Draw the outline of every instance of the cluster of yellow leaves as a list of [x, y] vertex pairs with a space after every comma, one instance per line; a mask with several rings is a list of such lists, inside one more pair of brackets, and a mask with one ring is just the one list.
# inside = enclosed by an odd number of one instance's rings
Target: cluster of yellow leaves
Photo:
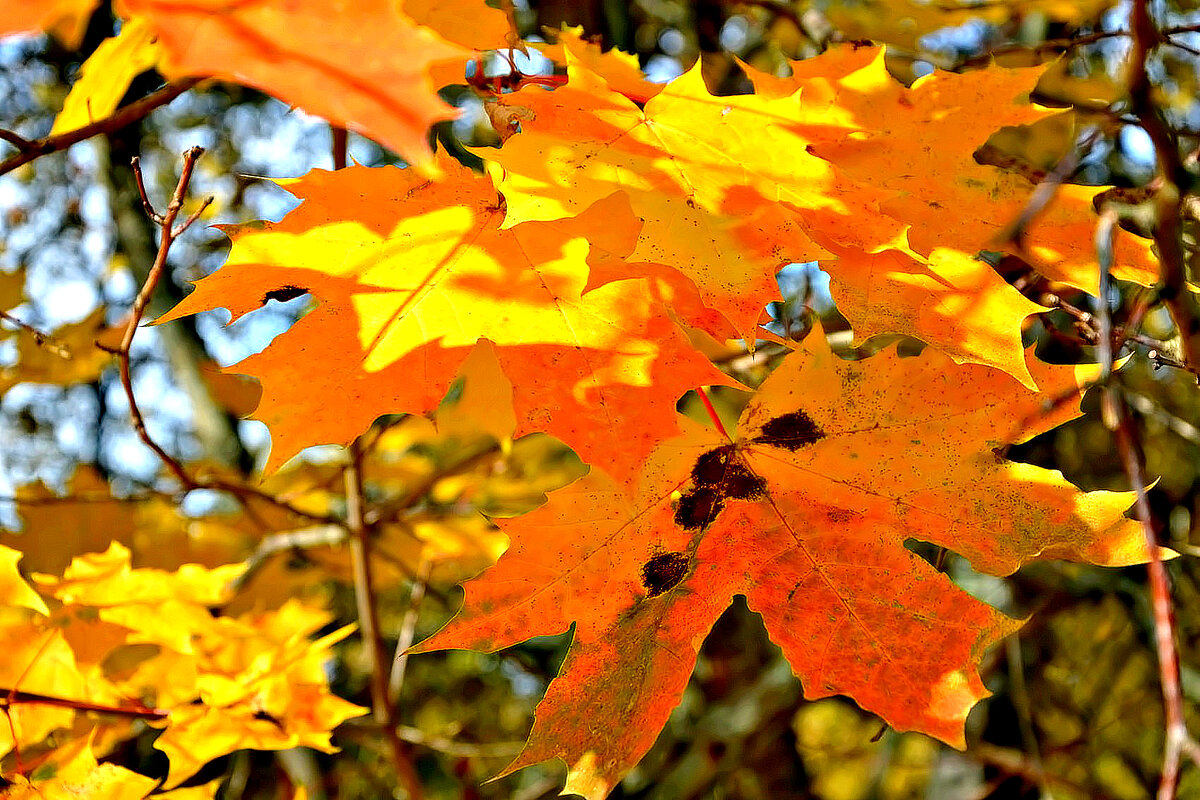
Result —
[[195, 773], [208, 760], [243, 748], [280, 749], [302, 745], [330, 752], [329, 732], [339, 723], [366, 711], [329, 693], [326, 665], [332, 646], [351, 632], [348, 626], [312, 639], [332, 618], [327, 611], [293, 600], [272, 611], [226, 615], [216, 612], [230, 597], [230, 583], [246, 568], [239, 563], [210, 569], [189, 563], [173, 571], [131, 568], [129, 550], [115, 543], [105, 552], [77, 556], [60, 576], [35, 574], [36, 590], [18, 574], [19, 552], [0, 545], [0, 595], [4, 601], [0, 635], [5, 651], [0, 678], [9, 725], [0, 726], [0, 755], [18, 749], [26, 758], [50, 736], [58, 744], [32, 778], [19, 785], [15, 796], [61, 796], [73, 790], [98, 792], [111, 784], [122, 793], [102, 796], [141, 798], [157, 787], [159, 782], [95, 760], [146, 724], [165, 728], [155, 745], [170, 758], [169, 789]]

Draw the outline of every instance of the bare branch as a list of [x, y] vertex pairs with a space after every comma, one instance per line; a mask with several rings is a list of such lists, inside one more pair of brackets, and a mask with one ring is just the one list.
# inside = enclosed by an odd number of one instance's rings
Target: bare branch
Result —
[[4, 311], [0, 310], [0, 318], [27, 332], [33, 337], [36, 344], [46, 349], [65, 360], [70, 360], [74, 357], [67, 345], [58, 342], [50, 335], [26, 323]]
[[1122, 391], [1112, 377], [1114, 352], [1108, 299], [1114, 258], [1114, 236], [1118, 215], [1107, 205], [1102, 211], [1096, 235], [1096, 243], [1100, 273], [1100, 301], [1098, 305], [1099, 348], [1103, 389], [1101, 409], [1104, 423], [1113, 434], [1126, 476], [1136, 494], [1135, 510], [1142, 527], [1148, 554], [1147, 570], [1150, 584], [1156, 646], [1166, 725], [1163, 765], [1156, 800], [1174, 800], [1178, 784], [1182, 753], [1195, 752], [1196, 747], [1186, 728], [1175, 636], [1175, 625], [1168, 574], [1160, 551], [1159, 541], [1147, 495], [1142, 452], [1134, 422], [1126, 407]]
[[420, 780], [412, 763], [408, 747], [396, 733], [398, 723], [396, 708], [389, 700], [387, 654], [380, 637], [372, 576], [370, 569], [371, 531], [364, 521], [364, 497], [362, 475], [362, 452], [357, 440], [349, 447], [350, 461], [344, 471], [347, 515], [346, 526], [350, 536], [350, 549], [359, 625], [363, 642], [370, 659], [370, 681], [372, 701], [372, 717], [382, 728], [390, 744], [393, 767], [410, 800], [420, 800], [423, 796]]
[[115, 706], [96, 704], [81, 700], [76, 700], [40, 694], [16, 689], [0, 688], [0, 707], [6, 710], [15, 705], [26, 704], [46, 705], [83, 711], [130, 718], [161, 720], [170, 717], [169, 711], [141, 706]]
[[18, 147], [18, 153], [0, 162], [0, 176], [43, 156], [64, 149], [99, 134], [115, 132], [145, 117], [155, 109], [169, 103], [198, 84], [202, 78], [185, 78], [170, 83], [153, 93], [121, 108], [108, 117], [77, 129], [34, 141], [26, 140], [8, 131], [2, 138]]
[[1168, 308], [1179, 330], [1183, 362], [1190, 365], [1200, 365], [1200, 311], [1187, 285], [1185, 256], [1182, 243], [1183, 188], [1192, 182], [1181, 157], [1176, 133], [1165, 120], [1153, 97], [1153, 83], [1147, 71], [1147, 59], [1151, 52], [1164, 39], [1151, 16], [1149, 0], [1134, 0], [1131, 13], [1132, 47], [1127, 64], [1130, 110], [1153, 143], [1157, 161], [1159, 186], [1153, 197], [1155, 215], [1152, 233], [1160, 263], [1160, 296]]

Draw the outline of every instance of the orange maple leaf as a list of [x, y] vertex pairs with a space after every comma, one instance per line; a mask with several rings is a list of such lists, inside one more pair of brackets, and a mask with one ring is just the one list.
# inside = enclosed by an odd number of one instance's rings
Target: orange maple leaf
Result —
[[121, 0], [119, 12], [144, 17], [151, 25], [167, 55], [164, 72], [174, 76], [208, 76], [251, 86], [339, 125], [352, 128], [390, 148], [420, 168], [434, 170], [426, 134], [433, 122], [453, 118], [457, 112], [439, 99], [428, 71], [440, 62], [465, 60], [472, 52], [444, 39], [431, 29], [417, 24], [391, 0], [251, 0], [242, 3], [225, 0]]
[[681, 394], [697, 385], [731, 382], [692, 347], [646, 279], [614, 280], [599, 286], [589, 273], [588, 260], [628, 251], [637, 226], [623, 198], [608, 199], [571, 221], [501, 229], [503, 210], [492, 183], [447, 159], [441, 165], [448, 178], [430, 183], [409, 170], [354, 168], [334, 172], [315, 171], [286, 187], [305, 201], [281, 223], [232, 229], [234, 244], [226, 267], [197, 283], [196, 290], [159, 322], [217, 307], [229, 308], [234, 320], [272, 299], [312, 292], [318, 306], [260, 353], [229, 368], [260, 379], [264, 397], [255, 415], [270, 427], [274, 442], [268, 470], [313, 443], [348, 443], [383, 413], [428, 412], [440, 401], [463, 361], [481, 337], [495, 343], [501, 368], [516, 387], [517, 436], [543, 430], [563, 440], [589, 462], [606, 465], [615, 475], [632, 475], [656, 442], [675, 434], [675, 404]]
[[30, 33], [45, 30], [52, 32], [70, 49], [78, 48], [83, 38], [88, 23], [100, 0], [3, 0], [0, 4], [0, 36], [17, 33]]
[[[1033, 187], [1024, 177], [976, 161], [974, 154], [998, 128], [1032, 123], [1063, 111], [1026, 102], [1046, 67], [1009, 69], [995, 66], [958, 74], [937, 70], [906, 89], [886, 71], [883, 47], [857, 49], [840, 48], [794, 65], [792, 79], [754, 78], [770, 98], [789, 88], [800, 93], [818, 121], [835, 108], [846, 125], [858, 128], [854, 136], [826, 135], [814, 128], [813, 152], [865, 184], [894, 193], [881, 207], [885, 213], [909, 226], [908, 238], [914, 251], [926, 255], [938, 248], [956, 249], [973, 256], [979, 250], [1004, 247], [1003, 233], [1026, 209]], [[1062, 185], [1048, 208], [1034, 220], [1026, 234], [1028, 253], [1044, 276], [1096, 293], [1099, 284], [1091, 235], [1097, 222], [1091, 199], [1105, 188]], [[1116, 244], [1117, 277], [1147, 283], [1157, 280], [1158, 268], [1149, 241], [1121, 230]]]
[[[1022, 319], [1041, 308], [1025, 300], [986, 264], [972, 259], [997, 228], [985, 230], [968, 246], [961, 236], [929, 251], [915, 252], [908, 245], [909, 218], [885, 212], [896, 195], [889, 185], [844, 172], [819, 149], [826, 143], [873, 135], [867, 121], [837, 103], [836, 83], [823, 73], [857, 75], [874, 63], [875, 52], [844, 49], [799, 65], [795, 78], [777, 82], [758, 96], [714, 97], [707, 91], [697, 68], [674, 82], [640, 109], [571, 57], [570, 84], [553, 92], [526, 89], [504, 100], [525, 105], [535, 116], [499, 150], [483, 153], [506, 169], [500, 187], [509, 203], [508, 221], [564, 219], [599, 198], [616, 193], [628, 195], [635, 213], [645, 222], [629, 262], [651, 262], [674, 268], [696, 284], [704, 303], [728, 317], [742, 336], [752, 337], [765, 299], [775, 295], [774, 273], [788, 261], [819, 259], [834, 278], [835, 299], [862, 337], [883, 332], [903, 332], [940, 347], [960, 362], [983, 363], [1007, 370], [1029, 385], [1019, 332]], [[892, 172], [907, 166], [884, 142], [878, 154]], [[1043, 117], [1044, 109], [1017, 105], [1014, 120]], [[906, 91], [884, 72], [890, 92]]]
[[506, 224], [569, 218], [601, 199], [617, 194], [627, 195], [635, 213], [645, 222], [629, 260], [672, 266], [696, 284], [706, 304], [725, 314], [742, 336], [752, 339], [766, 300], [777, 295], [774, 274], [784, 263], [827, 258], [831, 254], [813, 239], [818, 229], [830, 240], [849, 246], [901, 242], [903, 226], [879, 212], [878, 202], [888, 196], [842, 178], [827, 161], [808, 154], [805, 133], [783, 123], [798, 116], [798, 98], [767, 100], [754, 96], [714, 97], [706, 89], [698, 65], [648, 101], [644, 109], [611, 88], [568, 50], [569, 84], [550, 93], [533, 86], [505, 98], [506, 103], [527, 107], [535, 116], [499, 150], [479, 152], [506, 169], [499, 186], [509, 204]]
[[[964, 555], [977, 569], [1001, 576], [1036, 558], [1059, 557], [1105, 564], [1143, 561], [1146, 547], [1137, 524], [1123, 517], [1130, 493], [1080, 493], [1053, 471], [1004, 461], [997, 448], [1047, 429], [1078, 413], [1068, 408], [1037, 419], [1041, 397], [997, 369], [955, 365], [934, 350], [906, 360], [891, 352], [860, 362], [841, 362], [815, 334], [768, 379], [744, 411], [733, 441], [699, 425], [652, 454], [637, 495], [630, 495], [599, 470], [550, 496], [547, 506], [518, 519], [499, 521], [513, 543], [495, 567], [467, 585], [464, 608], [417, 651], [455, 647], [492, 651], [538, 635], [576, 631], [565, 661], [540, 707], [525, 751], [505, 771], [560, 756], [570, 767], [566, 790], [600, 799], [650, 747], [687, 683], [703, 638], [735, 594], [744, 594], [790, 662], [810, 699], [845, 693], [899, 730], [919, 730], [962, 748], [966, 713], [987, 693], [976, 671], [985, 648], [1020, 625], [966, 594], [903, 545], [908, 538], [935, 543]], [[1076, 369], [1035, 364], [1038, 384], [1068, 391], [1077, 384]]]

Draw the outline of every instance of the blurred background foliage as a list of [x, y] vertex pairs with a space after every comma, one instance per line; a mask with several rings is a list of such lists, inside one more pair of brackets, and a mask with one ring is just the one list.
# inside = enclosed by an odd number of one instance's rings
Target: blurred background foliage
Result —
[[[92, 343], [122, 320], [153, 259], [154, 235], [137, 199], [128, 160], [141, 155], [153, 196], [167, 195], [183, 148], [204, 146], [192, 194], [216, 196], [206, 223], [279, 219], [295, 201], [267, 180], [331, 166], [328, 126], [246, 88], [208, 84], [122, 131], [37, 160], [0, 180], [0, 299], [14, 316], [51, 334], [70, 360], [0, 322], [0, 541], [24, 551], [27, 570], [57, 572], [76, 553], [103, 550], [114, 535], [133, 549], [136, 566], [252, 560], [236, 607], [276, 607], [291, 595], [321, 598], [344, 621], [355, 617], [344, 528], [323, 521], [344, 514], [341, 449], [313, 448], [262, 484], [310, 517], [207, 490], [178, 493], [134, 435], [111, 357]], [[993, 694], [968, 720], [969, 752], [958, 753], [920, 735], [895, 733], [845, 699], [809, 703], [756, 616], [736, 602], [711, 633], [686, 696], [652, 751], [613, 796], [628, 798], [810, 798], [849, 800], [924, 798], [1150, 798], [1158, 782], [1163, 722], [1144, 572], [1041, 562], [1003, 581], [977, 574], [961, 558], [912, 545], [966, 589], [1029, 624], [985, 660], [985, 679]], [[888, 68], [906, 84], [934, 70], [1050, 64], [1035, 99], [1068, 111], [1030, 128], [999, 132], [986, 150], [1036, 178], [1077, 150], [1067, 181], [1131, 189], [1153, 177], [1153, 152], [1140, 129], [1096, 112], [1121, 96], [1129, 6], [1113, 0], [976, 2], [911, 0], [548, 0], [516, 3], [522, 35], [547, 39], [567, 24], [603, 45], [633, 52], [651, 80], [669, 81], [700, 58], [710, 90], [728, 95], [752, 90], [741, 65], [780, 76], [834, 42], [866, 39], [889, 44]], [[439, 628], [460, 603], [455, 583], [479, 571], [504, 550], [504, 538], [482, 517], [520, 514], [584, 469], [571, 452], [544, 436], [508, 442], [503, 429], [473, 430], [462, 410], [482, 401], [483, 382], [466, 375], [432, 421], [412, 417], [381, 418], [362, 442], [367, 497], [398, 511], [377, 526], [376, 569], [384, 636], [399, 650]], [[561, 635], [492, 654], [445, 652], [399, 660], [393, 674], [404, 740], [431, 798], [554, 797], [562, 775], [552, 764], [485, 784], [519, 749], [535, 706], [564, 653]], [[270, 305], [228, 328], [216, 313], [139, 332], [133, 351], [134, 383], [152, 433], [176, 457], [208, 475], [250, 476], [270, 445], [263, 425], [240, 418], [256, 404], [256, 386], [215, 370], [257, 351], [306, 311], [307, 296]], [[1135, 408], [1165, 542], [1188, 556], [1199, 553], [1200, 398], [1194, 377], [1136, 346], [1121, 375]], [[396, 783], [382, 736], [354, 719], [335, 736], [342, 754], [240, 752], [209, 765], [193, 782], [219, 781], [224, 799], [283, 797], [286, 785], [305, 785], [311, 798], [391, 797]], [[0, 40], [0, 121], [28, 139], [47, 134], [84, 59], [115, 29], [110, 7], [101, 3], [76, 51], [43, 36]], [[1193, 166], [1200, 136], [1198, 13], [1183, 0], [1153, 4], [1160, 26], [1177, 30], [1150, 67], [1158, 99]], [[1085, 417], [1011, 451], [1008, 456], [1059, 469], [1083, 488], [1129, 489], [1091, 395]], [[863, 358], [894, 339], [855, 343], [817, 264], [785, 268], [769, 327], [778, 335], [802, 339], [818, 320], [845, 358]], [[1193, 729], [1200, 727], [1200, 575], [1193, 556], [1172, 561], [1186, 700]], [[219, 231], [196, 228], [172, 250], [171, 273], [150, 311], [160, 314], [221, 263], [228, 244]], [[1050, 361], [1095, 361], [1094, 349], [1071, 314], [1057, 308], [1029, 321], [1026, 340]], [[442, 91], [464, 114], [436, 133], [451, 151], [497, 142], [478, 97], [465, 83]], [[368, 658], [353, 638], [330, 667], [341, 696], [369, 705]], [[753, 356], [732, 349], [720, 362], [752, 385], [769, 373], [779, 353], [766, 344]], [[107, 757], [154, 776], [164, 771], [148, 730]], [[1007, 274], [1036, 298], [1056, 291], [1074, 309], [1095, 311], [1099, 298], [1040, 284], [1011, 263]], [[352, 134], [350, 154], [365, 165], [395, 164], [395, 156]], [[1146, 317], [1147, 334], [1170, 342], [1170, 319], [1157, 307]], [[1108, 301], [1119, 321], [1134, 303], [1132, 286]], [[161, 78], [147, 72], [130, 88], [127, 101], [155, 89]], [[1187, 768], [1179, 796], [1200, 796], [1200, 774]], [[1184, 221], [1190, 259], [1196, 257], [1196, 217]], [[519, 64], [530, 72], [555, 68], [535, 53]], [[717, 392], [724, 411], [735, 415], [742, 397]], [[483, 69], [507, 70], [499, 57]]]

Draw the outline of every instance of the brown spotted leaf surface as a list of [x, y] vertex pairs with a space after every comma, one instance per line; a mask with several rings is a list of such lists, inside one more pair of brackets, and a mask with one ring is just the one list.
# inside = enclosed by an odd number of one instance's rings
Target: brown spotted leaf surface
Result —
[[[839, 360], [819, 336], [810, 336], [757, 391], [730, 439], [691, 422], [684, 435], [660, 445], [649, 459], [636, 492], [631, 494], [599, 469], [551, 495], [546, 506], [521, 518], [499, 521], [513, 543], [497, 565], [466, 586], [465, 606], [446, 628], [418, 647], [493, 650], [576, 626], [566, 660], [540, 706], [528, 744], [508, 771], [557, 756], [570, 765], [566, 791], [603, 798], [651, 746], [686, 685], [705, 635], [736, 594], [744, 594], [792, 666], [809, 698], [846, 694], [899, 730], [917, 730], [962, 748], [966, 715], [987, 694], [977, 670], [985, 649], [1020, 625], [962, 591], [904, 545], [913, 538], [961, 553], [978, 570], [1002, 576], [1037, 558], [1055, 557], [1117, 566], [1144, 559], [1140, 529], [1125, 517], [1129, 494], [1078, 491], [1055, 472], [1007, 461], [996, 452], [1078, 414], [1069, 404], [1050, 416], [1041, 414], [1041, 397], [999, 369], [955, 363], [930, 349], [918, 358], [901, 358], [892, 350], [858, 363]], [[1067, 393], [1088, 377], [1083, 370], [1030, 363], [1038, 384]]]

